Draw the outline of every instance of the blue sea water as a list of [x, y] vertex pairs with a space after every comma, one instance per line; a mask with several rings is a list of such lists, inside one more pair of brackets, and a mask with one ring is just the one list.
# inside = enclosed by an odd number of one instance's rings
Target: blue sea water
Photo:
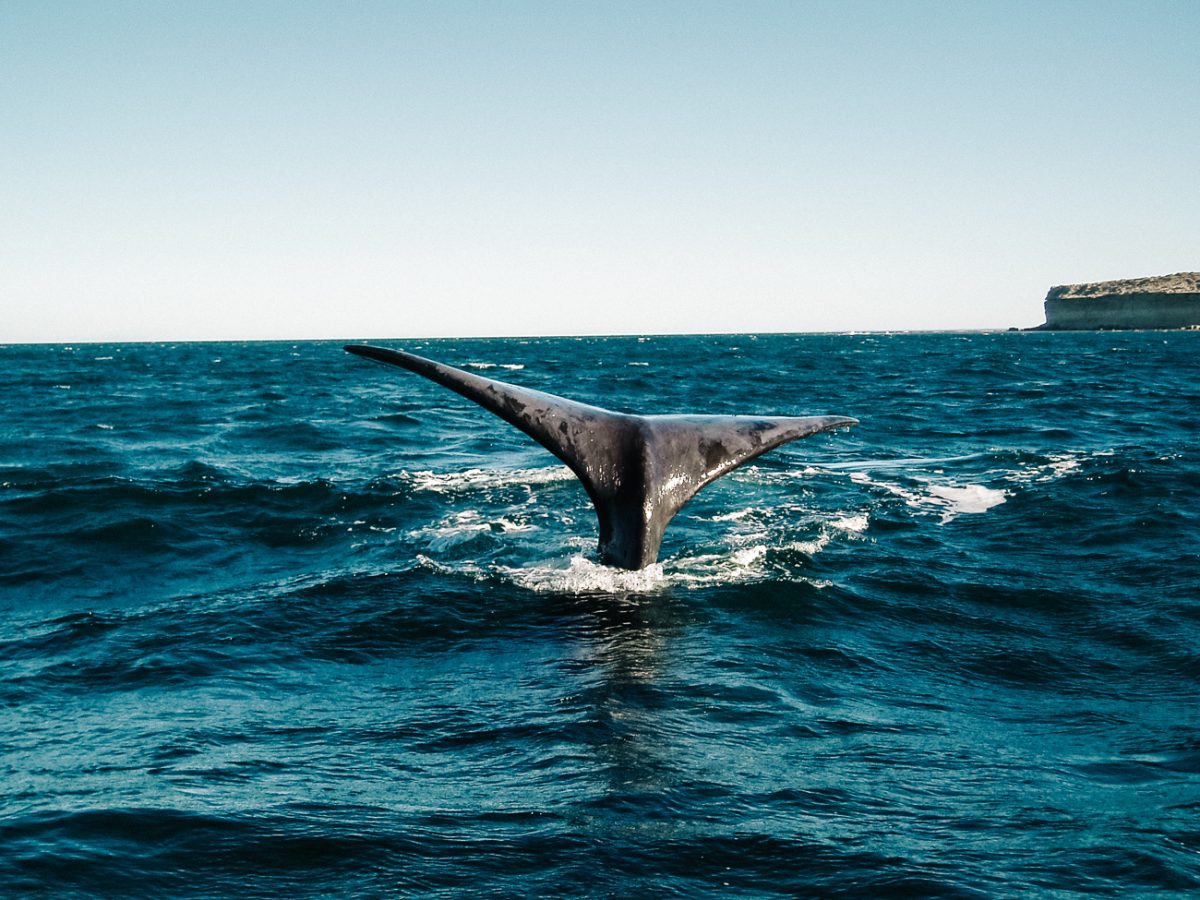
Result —
[[1200, 333], [1001, 333], [723, 336], [397, 342], [393, 345], [519, 384], [633, 412], [852, 414], [860, 426], [790, 444], [704, 489], [668, 529], [659, 566], [635, 574], [597, 563], [595, 519], [583, 489], [554, 457], [497, 419], [420, 377], [348, 356], [333, 342], [7, 346], [0, 357], [0, 895], [40, 897], [1191, 897], [1200, 885]]

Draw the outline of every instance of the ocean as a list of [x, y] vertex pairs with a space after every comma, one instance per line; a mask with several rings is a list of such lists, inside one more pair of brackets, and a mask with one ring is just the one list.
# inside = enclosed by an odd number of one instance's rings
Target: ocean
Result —
[[379, 341], [493, 377], [621, 411], [856, 416], [859, 426], [788, 444], [702, 490], [668, 528], [658, 566], [632, 573], [598, 564], [596, 520], [582, 486], [552, 455], [488, 413], [420, 377], [346, 355], [339, 341], [0, 346], [0, 895], [7, 897], [1193, 897], [1200, 882], [1200, 332], [1033, 333], [1004, 332]]

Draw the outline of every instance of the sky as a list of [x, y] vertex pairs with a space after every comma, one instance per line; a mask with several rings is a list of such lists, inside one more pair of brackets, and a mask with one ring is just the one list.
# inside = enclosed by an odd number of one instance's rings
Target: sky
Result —
[[1039, 324], [1050, 285], [1200, 270], [1200, 2], [1176, 2], [648, 2], [162, 2], [7, 0], [0, 4], [0, 342], [346, 338], [1007, 328]]

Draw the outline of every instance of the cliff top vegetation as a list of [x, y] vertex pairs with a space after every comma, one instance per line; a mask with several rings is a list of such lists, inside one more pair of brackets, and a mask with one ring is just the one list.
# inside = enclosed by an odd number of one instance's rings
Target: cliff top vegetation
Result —
[[1200, 293], [1200, 272], [1184, 272], [1175, 274], [1129, 279], [1053, 286], [1047, 294], [1046, 300], [1063, 299], [1078, 299], [1114, 295], [1141, 293]]

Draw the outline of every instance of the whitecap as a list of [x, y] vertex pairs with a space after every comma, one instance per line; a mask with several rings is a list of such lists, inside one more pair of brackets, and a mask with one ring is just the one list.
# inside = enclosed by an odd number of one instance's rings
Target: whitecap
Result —
[[485, 372], [489, 368], [505, 368], [511, 372], [520, 372], [524, 366], [523, 362], [480, 362], [476, 361], [463, 364], [465, 368], [476, 368]]
[[409, 536], [427, 540], [432, 549], [441, 550], [466, 542], [483, 533], [495, 533], [506, 534], [536, 530], [537, 526], [524, 521], [502, 516], [485, 518], [477, 510], [467, 510], [452, 514], [438, 522], [410, 531]]
[[833, 520], [829, 523], [831, 527], [837, 530], [853, 534], [860, 534], [866, 531], [869, 524], [869, 515], [865, 512], [852, 515], [846, 516]]
[[949, 503], [949, 512], [954, 513], [976, 514], [985, 512], [990, 509], [1005, 502], [1007, 495], [1005, 491], [976, 484], [971, 484], [966, 486], [930, 485], [930, 494]]
[[785, 545], [785, 549], [802, 553], [808, 556], [814, 556], [821, 552], [828, 544], [831, 538], [828, 533], [823, 533], [814, 539], [809, 541], [796, 541]]
[[1049, 456], [1045, 463], [1025, 468], [1007, 475], [1007, 480], [1020, 484], [1052, 482], [1078, 469], [1082, 463], [1080, 455], [1075, 453], [1064, 453]]
[[[648, 594], [670, 588], [694, 589], [771, 581], [781, 577], [825, 588], [831, 583], [807, 578], [794, 571], [784, 572], [771, 558], [771, 550], [766, 543], [753, 542], [722, 552], [673, 557], [634, 572], [600, 563], [575, 541], [567, 541], [578, 549], [568, 558], [517, 566], [494, 563], [481, 564], [472, 560], [443, 560], [419, 553], [414, 557], [422, 567], [444, 574], [465, 577], [478, 581], [497, 579], [531, 591], [577, 595], [590, 594]], [[783, 547], [813, 555], [833, 539], [833, 535], [825, 531], [813, 542], [800, 542]], [[482, 523], [468, 523], [462, 527], [463, 541], [479, 530], [471, 527]]]
[[918, 481], [920, 488], [912, 489], [898, 483], [873, 479], [867, 472], [850, 472], [850, 478], [853, 483], [884, 490], [904, 500], [907, 505], [915, 509], [941, 512], [941, 524], [945, 524], [961, 514], [980, 514], [1005, 502], [1008, 495], [1004, 490], [973, 484], [960, 485], [936, 483], [929, 481]]
[[748, 507], [743, 509], [721, 514], [714, 515], [708, 520], [714, 522], [725, 522], [738, 521], [757, 511], [752, 507]]
[[747, 567], [763, 559], [766, 555], [767, 549], [764, 545], [757, 544], [752, 546], [737, 550], [733, 553], [732, 557], [735, 564], [742, 567]]
[[616, 568], [599, 563], [580, 555], [574, 555], [565, 565], [537, 565], [525, 567], [497, 567], [495, 573], [519, 586], [533, 591], [577, 594], [600, 593], [647, 593], [661, 589], [668, 583], [663, 564], [658, 563], [637, 571]]
[[574, 479], [575, 475], [565, 465], [528, 469], [500, 470], [474, 468], [449, 472], [435, 472], [431, 470], [403, 471], [395, 476], [411, 485], [414, 490], [441, 493], [448, 493], [508, 487], [518, 485], [546, 484]]
[[850, 515], [843, 515], [826, 522], [816, 537], [809, 540], [794, 541], [785, 545], [784, 549], [797, 551], [811, 557], [817, 555], [836, 537], [856, 538], [868, 529], [869, 521], [869, 513], [863, 512]]

